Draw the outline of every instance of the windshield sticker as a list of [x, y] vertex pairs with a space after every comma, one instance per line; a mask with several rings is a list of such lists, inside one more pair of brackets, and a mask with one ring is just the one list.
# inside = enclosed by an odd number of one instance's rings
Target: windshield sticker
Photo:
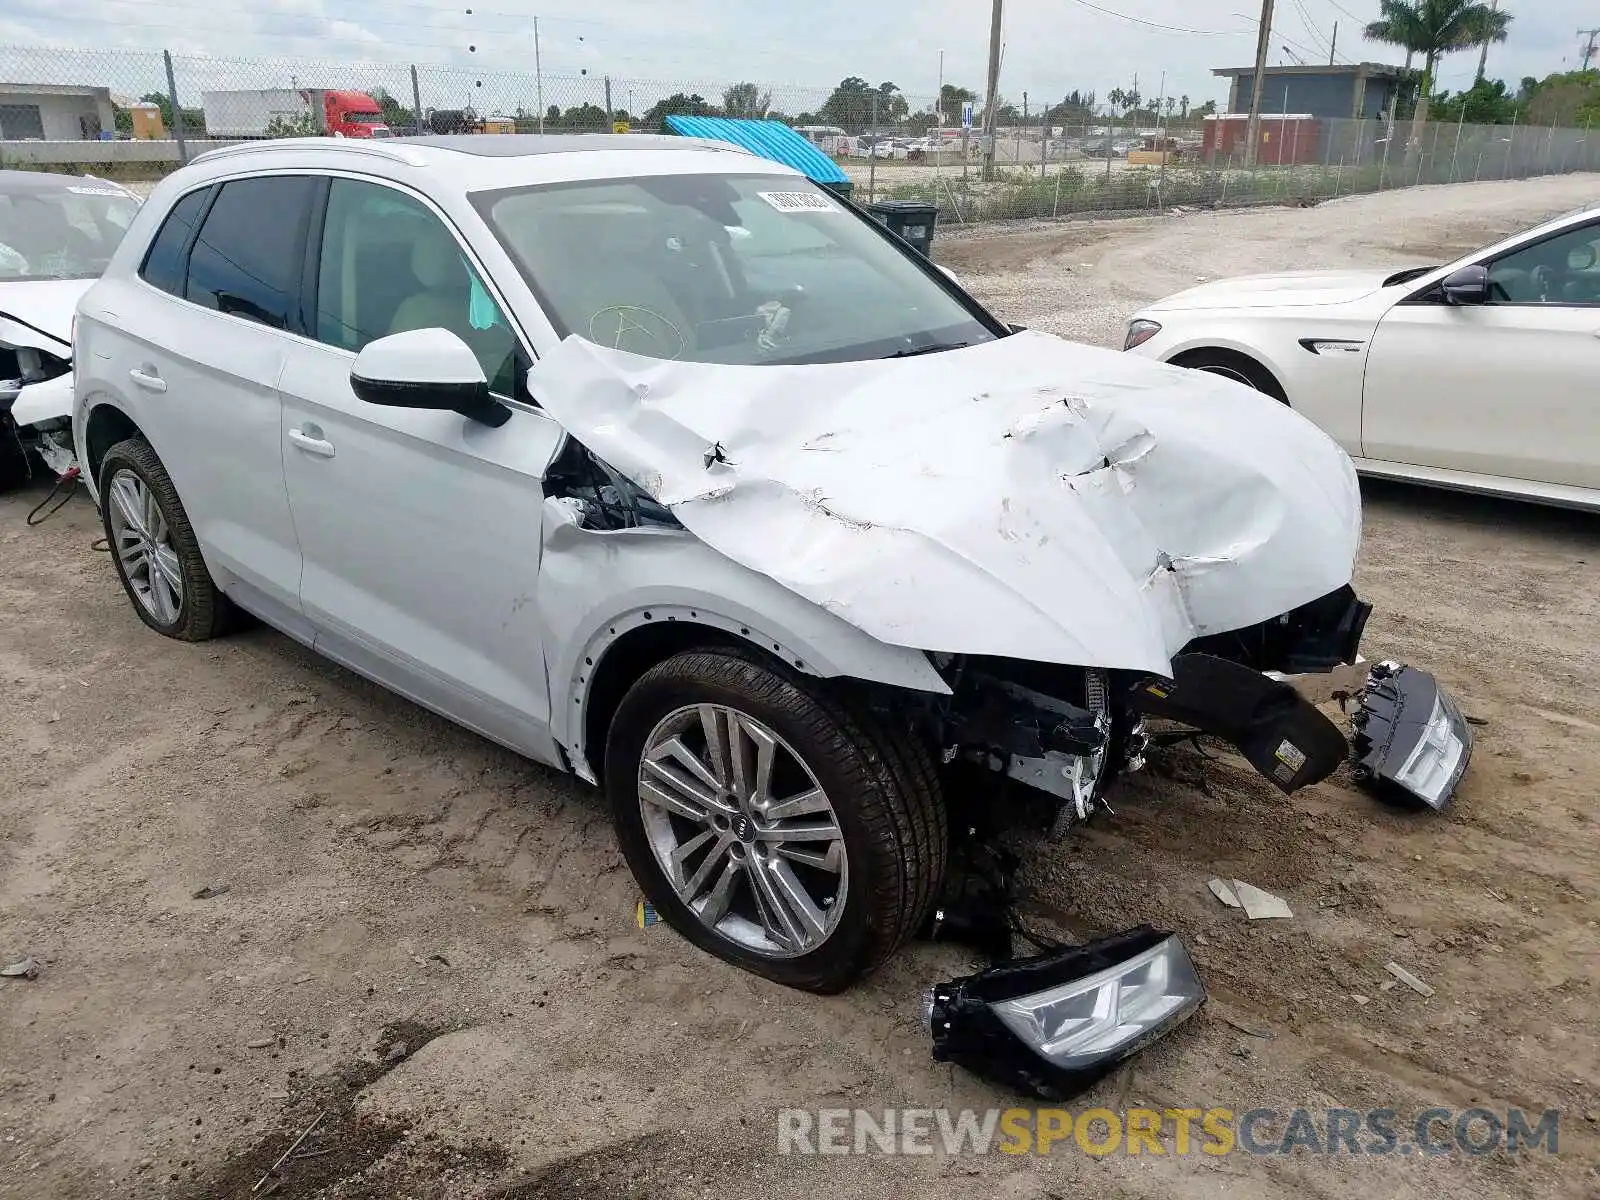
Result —
[[759, 197], [775, 210], [785, 213], [815, 213], [838, 214], [844, 210], [820, 194], [809, 192], [758, 192]]

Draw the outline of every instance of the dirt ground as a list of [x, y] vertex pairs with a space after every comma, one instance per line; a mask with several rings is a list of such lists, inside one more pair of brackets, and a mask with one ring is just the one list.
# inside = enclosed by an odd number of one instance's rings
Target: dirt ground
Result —
[[[300, 1132], [318, 1120], [272, 1195], [282, 1197], [937, 1197], [1032, 1200], [1045, 1197], [1591, 1197], [1600, 1193], [1596, 790], [1600, 773], [1600, 519], [1387, 485], [1370, 487], [1358, 589], [1378, 607], [1364, 649], [1434, 668], [1477, 721], [1478, 750], [1457, 802], [1443, 815], [1388, 812], [1340, 776], [1286, 800], [1238, 764], [1171, 750], [1122, 785], [1108, 814], [1059, 842], [1031, 841], [1027, 874], [1034, 917], [1088, 936], [1148, 920], [1184, 934], [1211, 990], [1198, 1019], [1122, 1068], [1075, 1106], [1562, 1109], [1559, 1155], [1092, 1157], [1064, 1147], [1048, 1157], [778, 1156], [774, 1113], [779, 1107], [1008, 1107], [1011, 1095], [930, 1059], [917, 1014], [923, 988], [974, 963], [955, 947], [916, 944], [850, 994], [822, 999], [773, 987], [708, 958], [662, 927], [634, 927], [636, 894], [597, 796], [385, 693], [263, 628], [199, 647], [162, 640], [141, 626], [114, 580], [91, 505], [79, 498], [38, 529], [22, 523], [43, 488], [0, 499], [0, 963], [30, 953], [43, 967], [37, 980], [0, 979], [0, 1197], [244, 1197]], [[1106, 344], [1138, 303], [1205, 277], [1261, 268], [1432, 261], [1600, 195], [1600, 179], [1576, 178], [1407, 192], [1287, 209], [946, 236], [942, 257], [1007, 318]], [[1206, 891], [1215, 875], [1244, 879], [1288, 898], [1294, 920], [1248, 924]], [[1429, 982], [1432, 998], [1386, 984], [1390, 959]]]

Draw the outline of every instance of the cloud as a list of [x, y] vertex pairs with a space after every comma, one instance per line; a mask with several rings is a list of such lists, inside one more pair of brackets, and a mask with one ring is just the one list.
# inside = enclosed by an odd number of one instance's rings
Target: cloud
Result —
[[[408, 63], [418, 63], [427, 105], [456, 106], [472, 97], [521, 97], [534, 68], [533, 22], [519, 0], [249, 0], [234, 7], [189, 0], [8, 0], [0, 17], [0, 45], [56, 45], [53, 60], [0, 49], [0, 79], [108, 82], [122, 92], [159, 86], [163, 47], [179, 58], [180, 93], [212, 87], [381, 86], [409, 95]], [[607, 73], [618, 91], [632, 90], [639, 109], [670, 89], [715, 96], [729, 82], [750, 78], [773, 90], [775, 104], [790, 112], [815, 107], [844, 75], [894, 82], [919, 106], [936, 93], [942, 51], [945, 81], [983, 91], [990, 12], [975, 0], [927, 0], [919, 5], [863, 5], [853, 0], [812, 0], [808, 4], [736, 3], [732, 0], [680, 0], [676, 5], [613, 0], [588, 10], [574, 6], [540, 15], [540, 49], [548, 103], [599, 102]], [[1037, 107], [1078, 88], [1104, 94], [1137, 81], [1142, 94], [1186, 95], [1195, 103], [1227, 97], [1226, 81], [1211, 76], [1211, 68], [1247, 65], [1255, 52], [1254, 0], [1091, 0], [1007, 0], [1001, 94]], [[1490, 49], [1490, 74], [1512, 82], [1578, 66], [1577, 28], [1594, 15], [1581, 0], [1505, 0], [1515, 14], [1510, 41]], [[1278, 0], [1271, 62], [1291, 61], [1283, 47], [1310, 61], [1325, 61], [1336, 21], [1340, 61], [1399, 61], [1394, 49], [1361, 40], [1359, 26], [1376, 16], [1376, 0]], [[1471, 83], [1476, 54], [1450, 55], [1441, 68], [1441, 86], [1456, 89]]]

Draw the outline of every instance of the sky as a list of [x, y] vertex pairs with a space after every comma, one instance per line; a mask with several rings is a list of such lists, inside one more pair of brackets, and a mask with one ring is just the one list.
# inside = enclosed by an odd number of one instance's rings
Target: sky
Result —
[[[814, 106], [845, 75], [895, 83], [920, 108], [942, 79], [982, 92], [991, 12], [981, 0], [945, 0], [869, 5], [849, 0], [674, 0], [673, 4], [631, 0], [586, 5], [575, 0], [232, 0], [5, 0], [0, 6], [0, 81], [106, 83], [121, 91], [144, 88], [161, 66], [149, 50], [169, 49], [180, 58], [180, 92], [210, 86], [389, 86], [399, 94], [410, 90], [404, 70], [339, 73], [331, 64], [417, 63], [427, 91], [470, 100], [479, 78], [496, 96], [506, 92], [508, 72], [534, 72], [533, 17], [537, 14], [545, 103], [599, 100], [606, 74], [615, 81], [614, 105], [637, 108], [678, 87], [716, 98], [715, 88], [746, 78], [772, 90], [774, 106], [792, 113]], [[1011, 103], [1054, 101], [1075, 89], [1105, 94], [1137, 83], [1141, 93], [1227, 101], [1227, 84], [1210, 69], [1251, 63], [1260, 0], [1005, 0], [1001, 95]], [[1600, 5], [1589, 0], [1501, 0], [1514, 17], [1508, 42], [1490, 48], [1489, 74], [1511, 82], [1580, 66], [1579, 26], [1600, 24]], [[1358, 61], [1398, 62], [1392, 48], [1361, 40], [1360, 27], [1377, 16], [1377, 0], [1277, 0], [1270, 61]], [[1461, 52], [1444, 60], [1439, 85], [1454, 90], [1471, 84], [1477, 54]], [[247, 70], [187, 62], [187, 56], [274, 60]], [[290, 59], [330, 64], [300, 71]], [[9, 47], [77, 48], [20, 53]], [[444, 100], [429, 94], [423, 104], [444, 107]]]

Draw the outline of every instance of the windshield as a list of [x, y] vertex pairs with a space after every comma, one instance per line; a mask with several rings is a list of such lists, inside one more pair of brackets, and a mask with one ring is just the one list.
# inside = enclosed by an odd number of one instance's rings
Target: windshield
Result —
[[574, 333], [600, 344], [658, 358], [728, 364], [825, 363], [922, 353], [992, 340], [1000, 331], [973, 312], [879, 230], [807, 180], [770, 176], [673, 175], [543, 186], [475, 194], [473, 201], [518, 265], [561, 335]]
[[34, 189], [0, 193], [0, 281], [95, 278], [103, 272], [138, 208], [139, 200], [118, 189], [87, 182], [54, 190]]

